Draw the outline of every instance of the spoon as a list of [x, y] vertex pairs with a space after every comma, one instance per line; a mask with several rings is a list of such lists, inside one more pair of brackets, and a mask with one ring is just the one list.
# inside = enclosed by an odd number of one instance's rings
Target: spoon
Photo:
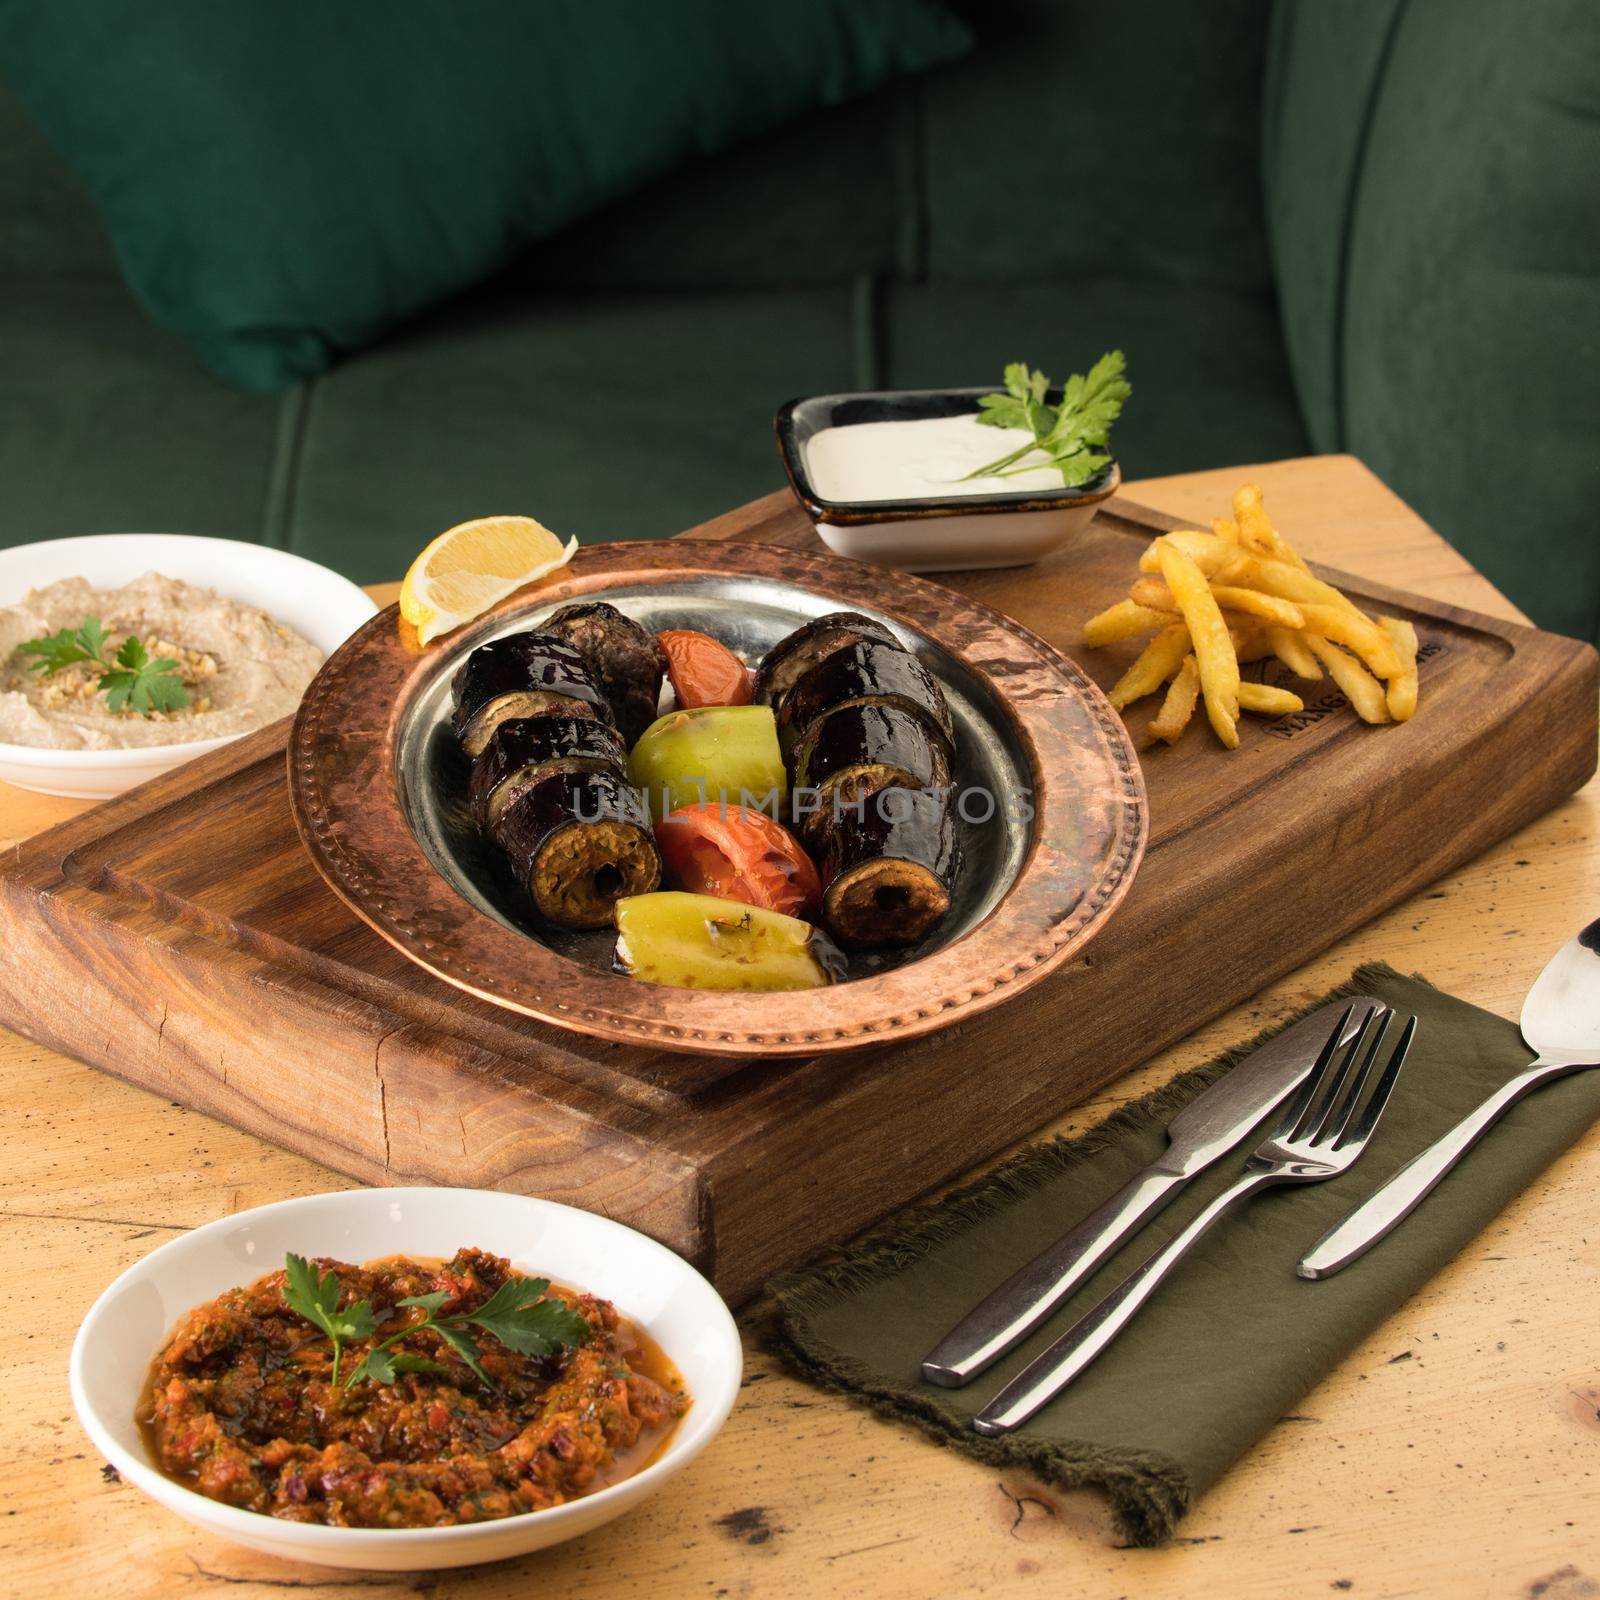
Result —
[[1523, 1004], [1519, 1025], [1524, 1042], [1536, 1052], [1536, 1060], [1478, 1105], [1468, 1116], [1389, 1179], [1383, 1186], [1324, 1235], [1296, 1266], [1300, 1276], [1310, 1279], [1326, 1278], [1354, 1261], [1395, 1228], [1508, 1109], [1532, 1091], [1560, 1077], [1600, 1065], [1600, 922], [1597, 918], [1559, 949], [1533, 984]]

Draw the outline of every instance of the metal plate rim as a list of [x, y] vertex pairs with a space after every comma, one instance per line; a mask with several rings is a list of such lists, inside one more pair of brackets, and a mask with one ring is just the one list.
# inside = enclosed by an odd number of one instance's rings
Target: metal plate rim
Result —
[[[776, 579], [831, 603], [867, 605], [933, 640], [984, 684], [1013, 719], [1033, 769], [1039, 819], [1016, 880], [986, 918], [960, 938], [913, 963], [826, 990], [757, 995], [660, 988], [584, 967], [469, 904], [427, 858], [404, 816], [396, 786], [396, 750], [409, 704], [440, 670], [441, 655], [407, 641], [393, 605], [363, 626], [324, 664], [295, 717], [287, 752], [293, 818], [315, 866], [337, 895], [367, 924], [423, 969], [482, 1000], [560, 1027], [621, 1043], [719, 1056], [802, 1057], [928, 1034], [1003, 1003], [1070, 959], [1103, 926], [1130, 888], [1148, 839], [1148, 805], [1133, 741], [1100, 690], [1074, 662], [1012, 618], [927, 580], [780, 546], [680, 539], [585, 546], [555, 579], [508, 598], [450, 640], [455, 652], [496, 631], [519, 614], [615, 587], [747, 576]], [[1105, 844], [1080, 891], [1058, 904], [1067, 867], [1052, 839], [1070, 835], [1087, 787], [1104, 812]]]

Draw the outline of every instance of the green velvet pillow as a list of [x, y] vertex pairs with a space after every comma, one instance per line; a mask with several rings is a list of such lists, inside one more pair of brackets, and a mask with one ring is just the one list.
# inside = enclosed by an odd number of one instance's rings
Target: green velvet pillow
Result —
[[1287, 340], [1309, 427], [1319, 449], [1355, 452], [1542, 626], [1600, 641], [1600, 382], [1600, 8], [1591, 0], [1540, 0], [1514, 7], [1497, 0], [1353, 0], [1322, 6], [1278, 0], [1269, 78], [1265, 157], [1271, 233]]
[[[155, 318], [186, 335], [217, 374], [252, 389], [273, 389], [314, 374], [427, 304], [484, 278], [520, 248], [676, 164], [967, 50], [968, 30], [939, 0], [261, 0], [0, 0], [0, 71], [93, 192], [131, 285]], [[596, 400], [627, 374], [596, 374]]]

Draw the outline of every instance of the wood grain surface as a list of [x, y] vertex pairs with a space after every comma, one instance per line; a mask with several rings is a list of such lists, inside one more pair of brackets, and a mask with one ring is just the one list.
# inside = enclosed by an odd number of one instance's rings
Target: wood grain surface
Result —
[[[1600, 1540], [1591, 1517], [1600, 1444], [1600, 1250], [1592, 1226], [1600, 1143], [1592, 1133], [1442, 1274], [1321, 1385], [1189, 1517], [1176, 1544], [1157, 1553], [1116, 1548], [1100, 1503], [994, 1473], [788, 1377], [761, 1351], [753, 1306], [744, 1397], [714, 1449], [656, 1500], [623, 1522], [540, 1557], [475, 1572], [393, 1577], [290, 1567], [198, 1535], [104, 1473], [69, 1412], [64, 1359], [79, 1318], [113, 1275], [171, 1233], [257, 1203], [340, 1185], [327, 1169], [13, 1036], [0, 1041], [11, 1136], [0, 1225], [17, 1287], [0, 1399], [12, 1421], [0, 1450], [0, 1593], [32, 1597], [314, 1593], [340, 1597], [416, 1593], [487, 1600], [547, 1588], [573, 1596], [1078, 1594], [1085, 1595], [1525, 1595], [1567, 1600], [1600, 1592]], [[1282, 1015], [1368, 958], [1384, 958], [1509, 1016], [1548, 954], [1600, 904], [1600, 801], [1592, 783], [1580, 795], [1270, 986], [1053, 1125], [1067, 1132]], [[1264, 483], [1275, 516], [1314, 559], [1509, 619], [1517, 614], [1354, 460], [1322, 458], [1141, 483], [1128, 496], [1192, 520], [1207, 517], [1246, 471]], [[1, 790], [0, 843], [10, 846], [83, 807]]]
[[[1596, 657], [1587, 646], [1359, 581], [1351, 589], [1371, 610], [1410, 615], [1419, 629], [1424, 717], [1377, 731], [1363, 726], [1336, 693], [1309, 691], [1303, 715], [1245, 721], [1240, 750], [1225, 758], [1204, 727], [1143, 759], [1151, 828], [1144, 866], [1124, 904], [1094, 940], [1024, 995], [918, 1038], [781, 1061], [755, 1054], [679, 1054], [652, 1043], [618, 1045], [483, 1002], [413, 965], [329, 890], [291, 821], [280, 723], [28, 842], [0, 871], [10, 937], [0, 945], [0, 1019], [35, 1039], [373, 1183], [425, 1181], [516, 1189], [597, 1209], [648, 1232], [692, 1260], [737, 1304], [770, 1276], [987, 1157], [1572, 792], [1595, 766]], [[1108, 686], [1138, 651], [1138, 641], [1087, 652], [1076, 641], [1083, 618], [1122, 597], [1160, 515], [1116, 500], [1065, 552], [1031, 568], [954, 575], [948, 580], [1031, 626]], [[1057, 806], [1040, 817], [1058, 836], [1041, 845], [1013, 900], [965, 941], [876, 985], [857, 985], [782, 1013], [781, 1029], [844, 1024], [877, 992], [869, 1017], [887, 1021], [890, 990], [914, 1008], [914, 973], [983, 1001], [1054, 946], [1059, 874], [1072, 873], [1073, 818]], [[514, 991], [522, 937], [485, 918], [463, 926], [464, 903], [445, 889], [422, 925], [401, 841], [365, 841], [345, 877], [403, 915], [412, 948], [440, 950]], [[686, 551], [766, 544], [755, 565], [787, 573], [812, 527], [784, 493], [718, 518]], [[896, 589], [854, 567], [833, 580], [843, 603], [872, 598], [925, 627], [943, 604], [931, 584]], [[347, 810], [381, 785], [385, 739], [368, 736], [338, 746]], [[686, 1029], [707, 1007], [667, 1009], [668, 992], [628, 985], [628, 1000], [652, 1026]], [[324, 817], [319, 846], [360, 842], [337, 814]], [[591, 565], [634, 573], [628, 545], [608, 545]], [[1045, 784], [1068, 783], [1059, 748], [1038, 756]], [[974, 614], [962, 643], [994, 664]], [[565, 1004], [581, 1015], [591, 991], [571, 984]], [[1029, 923], [1030, 895], [1052, 918]], [[1131, 712], [1136, 730], [1158, 701]]]

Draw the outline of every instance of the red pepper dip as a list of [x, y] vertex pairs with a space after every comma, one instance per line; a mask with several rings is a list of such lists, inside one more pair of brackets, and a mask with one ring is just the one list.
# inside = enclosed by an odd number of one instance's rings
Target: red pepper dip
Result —
[[650, 1462], [690, 1403], [678, 1374], [653, 1342], [605, 1300], [561, 1287], [549, 1289], [588, 1322], [584, 1341], [544, 1357], [521, 1356], [487, 1333], [475, 1333], [479, 1363], [496, 1387], [488, 1390], [444, 1340], [425, 1330], [390, 1347], [441, 1365], [444, 1371], [399, 1371], [393, 1383], [347, 1382], [371, 1347], [427, 1317], [425, 1310], [397, 1304], [406, 1297], [446, 1291], [440, 1317], [478, 1308], [513, 1274], [507, 1260], [467, 1248], [443, 1265], [399, 1257], [361, 1268], [321, 1258], [313, 1266], [337, 1275], [341, 1309], [368, 1300], [377, 1325], [369, 1339], [346, 1342], [340, 1356], [341, 1387], [332, 1385], [333, 1346], [323, 1333], [283, 1303], [284, 1272], [272, 1273], [190, 1312], [153, 1367], [143, 1422], [159, 1463], [180, 1483], [217, 1501], [291, 1521], [349, 1527], [438, 1527], [502, 1518], [551, 1507], [622, 1479]]

